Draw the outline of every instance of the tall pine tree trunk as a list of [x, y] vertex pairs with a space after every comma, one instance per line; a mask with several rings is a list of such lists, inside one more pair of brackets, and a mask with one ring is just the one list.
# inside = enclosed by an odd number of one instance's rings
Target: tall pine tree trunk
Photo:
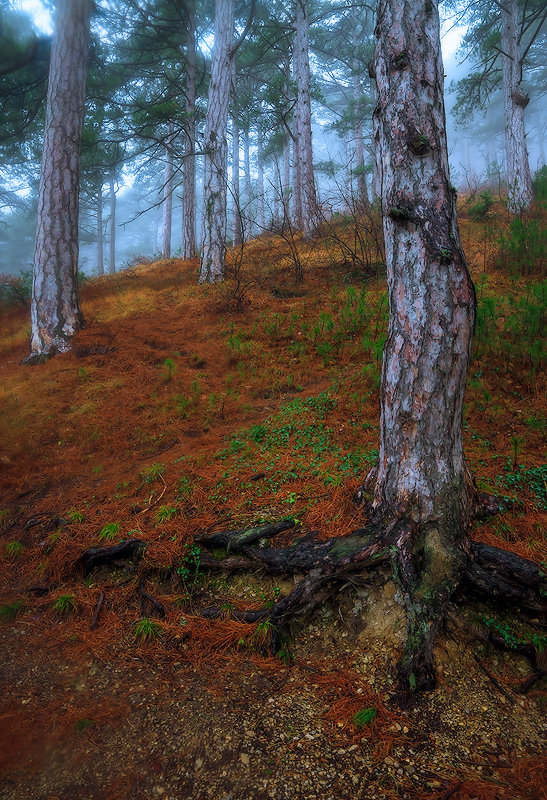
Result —
[[102, 183], [99, 184], [97, 198], [97, 257], [98, 273], [99, 277], [104, 275], [104, 259], [103, 236], [103, 206]]
[[247, 223], [247, 239], [251, 239], [254, 234], [254, 218], [253, 197], [251, 177], [250, 158], [250, 138], [249, 123], [247, 121], [244, 131], [243, 139], [244, 161], [245, 200], [245, 215]]
[[297, 143], [298, 137], [298, 125], [296, 113], [294, 123], [294, 137], [292, 140], [292, 151], [293, 155], [292, 168], [292, 211], [294, 226], [297, 230], [302, 230], [304, 226], [302, 199], [302, 185], [300, 163], [300, 151]]
[[172, 216], [173, 186], [173, 122], [169, 121], [168, 132], [166, 141], [165, 164], [163, 195], [162, 243], [162, 258], [170, 258], [171, 252]]
[[378, 467], [375, 476], [373, 507], [378, 518], [399, 531], [394, 559], [407, 610], [408, 640], [399, 670], [406, 688], [426, 688], [434, 684], [432, 648], [439, 621], [466, 564], [466, 532], [471, 517], [473, 492], [465, 464], [462, 443], [462, 409], [475, 315], [475, 296], [459, 237], [454, 196], [449, 179], [443, 95], [443, 73], [437, 0], [380, 0], [377, 25], [377, 45], [373, 62], [379, 98], [374, 117], [378, 164], [381, 175], [383, 217], [390, 309], [390, 321], [383, 363], [381, 397], [381, 435]]
[[283, 218], [288, 218], [290, 211], [291, 181], [291, 139], [288, 133], [286, 133], [283, 146], [282, 157], [281, 191], [282, 202], [283, 206]]
[[520, 213], [530, 207], [533, 197], [524, 121], [524, 110], [530, 99], [522, 89], [522, 66], [520, 58], [518, 36], [518, 0], [505, 0], [501, 6], [502, 30], [502, 39], [501, 44], [502, 52], [506, 163], [508, 190], [508, 208], [513, 213]]
[[225, 267], [226, 235], [227, 222], [226, 218], [227, 144], [226, 140], [231, 73], [231, 49], [234, 25], [233, 10], [233, 0], [216, 0], [215, 11], [215, 38], [204, 139], [204, 196], [203, 241], [200, 268], [200, 282], [216, 282], [224, 279]]
[[84, 113], [85, 86], [86, 82], [91, 0], [58, 0], [57, 5], [49, 75], [35, 247], [31, 312], [32, 321], [30, 361], [70, 349], [70, 337], [85, 324], [80, 307], [77, 279], [80, 147]]
[[196, 214], [195, 169], [195, 150], [196, 128], [195, 118], [196, 96], [196, 46], [195, 23], [195, 0], [186, 0], [187, 18], [186, 88], [185, 123], [184, 121], [185, 139], [182, 197], [182, 249], [181, 254], [183, 259], [193, 258], [196, 253]]
[[258, 142], [257, 165], [258, 178], [257, 179], [257, 195], [258, 207], [257, 212], [258, 216], [257, 218], [259, 229], [259, 234], [263, 233], [266, 227], [265, 220], [265, 196], [264, 173], [263, 142], [263, 132], [259, 123], [258, 130]]
[[302, 225], [305, 237], [310, 238], [315, 232], [319, 223], [313, 165], [312, 135], [311, 126], [310, 72], [309, 65], [309, 28], [307, 0], [296, 0], [294, 52], [295, 68], [295, 76], [297, 87], [296, 120], [296, 141], [298, 153], [297, 162], [297, 174], [299, 178], [302, 215]]
[[242, 241], [241, 208], [240, 199], [240, 191], [239, 184], [240, 180], [239, 169], [240, 165], [239, 160], [239, 152], [240, 148], [239, 139], [239, 127], [237, 117], [237, 107], [232, 118], [232, 208], [232, 229], [233, 245], [240, 245]]
[[109, 273], [113, 275], [116, 271], [116, 194], [114, 173], [112, 172], [109, 179], [110, 195], [110, 235], [109, 258]]

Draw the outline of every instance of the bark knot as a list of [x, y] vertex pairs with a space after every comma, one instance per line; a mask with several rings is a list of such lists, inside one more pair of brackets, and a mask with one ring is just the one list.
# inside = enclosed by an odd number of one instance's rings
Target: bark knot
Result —
[[530, 100], [529, 96], [525, 93], [519, 89], [514, 89], [511, 94], [511, 96], [515, 104], [524, 109], [528, 104]]
[[393, 70], [401, 71], [410, 65], [410, 60], [408, 55], [404, 50], [398, 54], [392, 57], [391, 62], [391, 66]]

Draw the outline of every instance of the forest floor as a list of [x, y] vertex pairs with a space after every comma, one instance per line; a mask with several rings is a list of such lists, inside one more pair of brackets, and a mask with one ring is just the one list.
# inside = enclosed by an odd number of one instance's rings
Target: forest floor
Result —
[[[197, 261], [159, 260], [84, 284], [81, 297], [87, 328], [75, 337], [73, 351], [32, 367], [20, 365], [28, 352], [29, 322], [27, 308], [3, 308], [0, 335], [0, 612], [1, 672], [0, 725], [0, 800], [193, 800], [407, 798], [415, 800], [541, 800], [547, 797], [544, 681], [520, 691], [533, 669], [523, 657], [495, 649], [485, 640], [492, 630], [509, 646], [530, 641], [540, 654], [547, 642], [538, 622], [478, 601], [455, 604], [436, 650], [439, 686], [407, 709], [397, 705], [394, 667], [404, 639], [404, 614], [386, 570], [360, 577], [310, 619], [298, 623], [281, 659], [262, 654], [268, 630], [230, 619], [229, 608], [259, 608], [292, 590], [293, 580], [203, 570], [194, 536], [292, 516], [297, 526], [275, 538], [284, 545], [313, 530], [323, 539], [358, 528], [361, 513], [351, 498], [377, 457], [380, 364], [388, 312], [385, 285], [372, 247], [360, 248], [345, 220], [312, 244], [265, 235], [246, 246], [238, 273], [221, 286], [197, 286]], [[499, 207], [486, 225], [461, 216], [463, 240], [478, 291], [479, 315], [465, 408], [465, 449], [479, 488], [510, 498], [512, 509], [473, 528], [473, 538], [512, 550], [539, 563], [547, 561], [547, 499], [544, 332], [547, 287], [538, 273], [523, 276], [517, 262], [500, 253], [497, 237], [508, 221]], [[76, 564], [87, 547], [115, 544], [133, 537], [147, 542], [142, 561], [99, 568], [84, 579]], [[223, 619], [202, 619], [200, 610], [220, 599], [227, 611]], [[166, 608], [164, 619], [139, 591], [139, 584]]]

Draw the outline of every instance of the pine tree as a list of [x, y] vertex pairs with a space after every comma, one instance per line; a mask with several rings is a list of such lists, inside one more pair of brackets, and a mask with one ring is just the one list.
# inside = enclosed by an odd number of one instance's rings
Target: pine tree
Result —
[[33, 277], [31, 351], [30, 362], [70, 349], [71, 336], [85, 324], [80, 307], [78, 287], [78, 226], [80, 143], [83, 124], [91, 0], [58, 0], [55, 21], [55, 30], [52, 47], [47, 100]]

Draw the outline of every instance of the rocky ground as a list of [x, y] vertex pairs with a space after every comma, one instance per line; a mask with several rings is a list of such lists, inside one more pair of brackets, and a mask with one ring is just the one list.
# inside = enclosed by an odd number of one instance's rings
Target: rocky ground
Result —
[[[6, 800], [239, 800], [422, 798], [507, 798], [529, 800], [545, 798], [540, 757], [546, 729], [538, 686], [525, 696], [515, 691], [532, 669], [524, 660], [495, 652], [472, 640], [463, 623], [473, 618], [469, 609], [455, 617], [437, 651], [440, 687], [410, 707], [400, 708], [394, 689], [394, 665], [404, 632], [404, 618], [391, 583], [376, 575], [370, 586], [350, 589], [344, 599], [298, 630], [291, 648], [295, 664], [288, 666], [243, 647], [197, 665], [189, 663], [182, 648], [177, 657], [163, 643], [138, 644], [123, 637], [107, 653], [79, 647], [68, 632], [59, 645], [59, 629], [67, 624], [58, 620], [54, 646], [37, 649], [40, 622], [25, 614], [1, 629], [3, 694], [0, 756], [4, 775], [0, 797]], [[378, 714], [371, 724], [356, 726], [353, 715], [364, 707], [374, 707]], [[537, 780], [522, 779], [522, 765], [532, 764]]]

